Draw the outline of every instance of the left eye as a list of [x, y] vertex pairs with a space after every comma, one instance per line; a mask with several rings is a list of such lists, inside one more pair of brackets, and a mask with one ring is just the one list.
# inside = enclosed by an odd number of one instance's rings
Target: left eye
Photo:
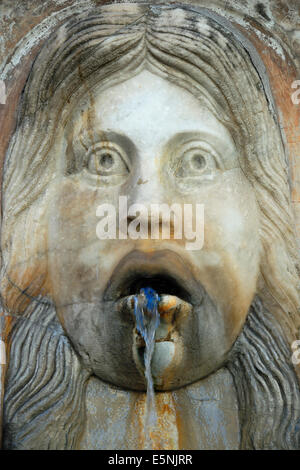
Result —
[[126, 175], [129, 170], [125, 158], [124, 152], [120, 148], [115, 145], [111, 143], [102, 143], [95, 146], [88, 152], [87, 167], [90, 172], [94, 174], [103, 176], [120, 175]]
[[209, 174], [213, 172], [217, 167], [217, 161], [215, 152], [209, 146], [202, 143], [203, 144], [189, 146], [181, 152], [180, 158], [176, 161], [174, 170], [175, 176], [183, 178], [186, 177], [195, 177]]

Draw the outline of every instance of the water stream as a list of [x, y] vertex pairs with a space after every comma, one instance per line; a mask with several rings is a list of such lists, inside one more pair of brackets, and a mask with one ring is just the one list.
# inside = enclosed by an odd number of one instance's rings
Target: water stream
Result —
[[136, 319], [136, 326], [137, 330], [145, 341], [144, 362], [145, 372], [145, 376], [147, 383], [146, 414], [145, 427], [146, 444], [151, 443], [150, 434], [151, 430], [155, 427], [157, 419], [153, 381], [151, 370], [151, 362], [154, 350], [155, 340], [155, 333], [160, 323], [160, 316], [158, 312], [158, 303], [160, 299], [159, 295], [151, 288], [147, 287], [140, 290], [140, 294], [134, 296], [134, 312]]

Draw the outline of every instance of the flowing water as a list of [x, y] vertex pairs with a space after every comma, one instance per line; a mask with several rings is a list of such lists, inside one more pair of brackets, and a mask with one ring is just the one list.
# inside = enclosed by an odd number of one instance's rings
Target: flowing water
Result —
[[145, 373], [147, 384], [146, 415], [145, 428], [146, 443], [151, 443], [150, 434], [151, 430], [155, 427], [157, 419], [153, 381], [151, 370], [151, 363], [155, 342], [155, 333], [160, 321], [160, 317], [158, 311], [158, 303], [160, 299], [157, 293], [150, 287], [140, 289], [140, 294], [134, 296], [134, 312], [136, 319], [136, 326], [137, 330], [145, 341], [144, 361]]

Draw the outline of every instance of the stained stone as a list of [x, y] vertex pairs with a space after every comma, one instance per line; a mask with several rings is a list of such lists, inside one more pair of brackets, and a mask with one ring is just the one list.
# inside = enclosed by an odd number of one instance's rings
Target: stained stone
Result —
[[[291, 100], [292, 84], [299, 69], [294, 19], [288, 19], [283, 3], [276, 0], [239, 7], [235, 1], [135, 2], [51, 1], [15, 0], [24, 32], [13, 40], [2, 21], [0, 85], [0, 122], [4, 123], [0, 148], [2, 177], [1, 274], [0, 290], [2, 307], [1, 322], [1, 413], [2, 444], [4, 449], [111, 449], [116, 450], [161, 449], [299, 449], [300, 392], [296, 342], [299, 338], [299, 160], [296, 105]], [[156, 419], [150, 430], [148, 423], [151, 390]], [[11, 6], [4, 4], [7, 19], [13, 24]], [[126, 464], [116, 451], [114, 463]], [[36, 19], [30, 24], [30, 11]]]

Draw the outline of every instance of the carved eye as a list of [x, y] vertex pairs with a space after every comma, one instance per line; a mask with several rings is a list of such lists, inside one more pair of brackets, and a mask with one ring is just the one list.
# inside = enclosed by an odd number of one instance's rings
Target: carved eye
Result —
[[92, 147], [88, 152], [87, 165], [88, 170], [93, 174], [110, 177], [108, 176], [117, 175], [122, 176], [127, 174], [129, 171], [128, 167], [124, 153], [120, 147], [110, 142], [102, 142]]
[[201, 142], [202, 143], [196, 143], [188, 144], [181, 154], [181, 157], [177, 161], [175, 165], [175, 176], [183, 178], [186, 177], [199, 177], [203, 175], [208, 175], [212, 173], [217, 167], [217, 155], [209, 145]]

